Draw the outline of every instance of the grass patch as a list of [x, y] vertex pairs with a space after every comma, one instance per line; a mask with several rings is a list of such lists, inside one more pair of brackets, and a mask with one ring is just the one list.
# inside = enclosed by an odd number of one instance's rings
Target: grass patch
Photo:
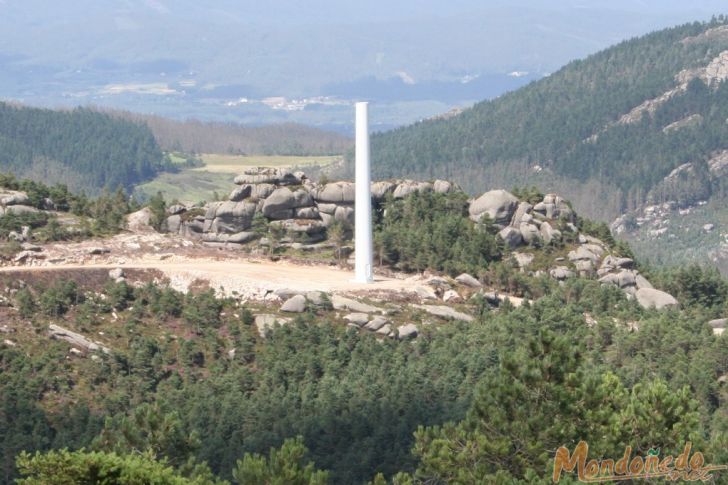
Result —
[[234, 189], [233, 178], [229, 173], [215, 173], [189, 169], [174, 173], [161, 173], [155, 179], [135, 187], [134, 195], [141, 200], [147, 200], [159, 191], [167, 201], [177, 200], [183, 203], [192, 204], [204, 201], [210, 201], [215, 200], [215, 194], [221, 198], [226, 196]]
[[315, 165], [322, 166], [326, 166], [341, 159], [341, 156], [286, 156], [242, 155], [203, 154], [198, 157], [205, 163], [205, 167], [196, 169], [198, 171], [203, 171], [215, 173], [228, 173], [237, 174], [241, 173], [243, 169], [251, 167], [299, 167]]

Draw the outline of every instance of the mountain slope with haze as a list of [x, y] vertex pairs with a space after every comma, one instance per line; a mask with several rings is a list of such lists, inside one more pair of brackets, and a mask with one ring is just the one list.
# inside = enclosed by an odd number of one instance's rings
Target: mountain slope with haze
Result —
[[[453, 118], [429, 120], [374, 136], [371, 143], [376, 177], [444, 177], [456, 179], [465, 189], [533, 184], [565, 194], [590, 216], [608, 220], [650, 201], [658, 202], [681, 197], [687, 201], [703, 199], [721, 191], [720, 166], [714, 160], [728, 145], [728, 48], [728, 25], [722, 16], [705, 23], [691, 23], [629, 40], [584, 59], [572, 62], [550, 76], [494, 100], [480, 103]], [[689, 163], [692, 168], [670, 182], [665, 180], [675, 169]]]

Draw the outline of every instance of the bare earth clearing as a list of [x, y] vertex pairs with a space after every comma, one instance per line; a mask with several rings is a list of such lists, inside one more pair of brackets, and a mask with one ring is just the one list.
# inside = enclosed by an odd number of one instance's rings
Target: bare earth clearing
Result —
[[299, 264], [284, 260], [276, 262], [265, 258], [259, 258], [232, 250], [211, 249], [175, 236], [155, 234], [127, 234], [103, 240], [93, 240], [80, 243], [50, 244], [43, 247], [43, 258], [39, 259], [29, 254], [27, 260], [8, 266], [0, 267], [0, 273], [9, 273], [19, 271], [43, 271], [114, 268], [135, 269], [156, 269], [169, 279], [170, 286], [181, 291], [187, 291], [193, 284], [204, 282], [221, 294], [249, 299], [263, 299], [268, 293], [280, 289], [287, 289], [300, 292], [316, 290], [334, 293], [350, 293], [390, 291], [411, 291], [423, 282], [421, 277], [386, 277], [378, 275], [373, 284], [361, 284], [353, 281], [353, 271], [328, 265], [314, 264]]

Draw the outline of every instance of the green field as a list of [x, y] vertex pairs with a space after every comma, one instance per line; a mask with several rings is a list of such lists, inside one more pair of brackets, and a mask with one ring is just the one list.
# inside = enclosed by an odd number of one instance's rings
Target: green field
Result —
[[256, 167], [302, 167], [315, 165], [322, 166], [326, 166], [339, 160], [341, 160], [342, 156], [282, 156], [246, 155], [203, 154], [198, 157], [204, 162], [206, 166], [194, 170], [199, 171], [238, 174], [242, 172], [245, 168]]
[[161, 173], [152, 181], [139, 185], [135, 188], [134, 195], [141, 200], [146, 200], [160, 191], [168, 202], [175, 200], [188, 204], [203, 201], [210, 201], [215, 199], [215, 192], [221, 198], [226, 196], [235, 188], [232, 175], [225, 173], [215, 173], [193, 170], [183, 170], [178, 173]]

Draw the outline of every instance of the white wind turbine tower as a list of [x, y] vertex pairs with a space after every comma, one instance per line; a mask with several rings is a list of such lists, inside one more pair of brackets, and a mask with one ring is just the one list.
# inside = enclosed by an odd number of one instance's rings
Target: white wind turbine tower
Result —
[[355, 282], [368, 283], [373, 281], [372, 267], [373, 263], [373, 243], [372, 228], [371, 195], [370, 148], [368, 122], [368, 102], [359, 102], [355, 104], [356, 112], [355, 165]]

